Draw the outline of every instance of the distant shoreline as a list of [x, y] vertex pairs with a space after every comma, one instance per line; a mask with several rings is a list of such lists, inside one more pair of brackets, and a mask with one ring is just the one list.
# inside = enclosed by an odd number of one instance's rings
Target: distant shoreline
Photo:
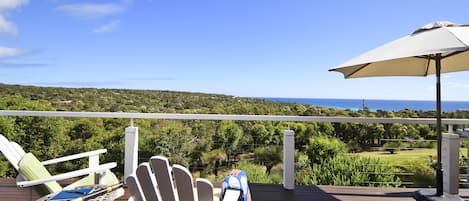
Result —
[[[363, 107], [363, 103], [368, 108], [373, 111], [381, 110], [392, 111], [397, 111], [406, 109], [428, 111], [435, 110], [436, 106], [435, 101], [427, 100], [401, 100], [367, 99], [350, 99], [316, 98], [286, 98], [264, 97], [259, 97], [262, 99], [269, 100], [277, 102], [282, 102], [299, 103], [332, 108], [340, 109], [361, 110]], [[458, 110], [469, 110], [469, 101], [442, 101], [442, 110], [445, 112], [454, 112]]]

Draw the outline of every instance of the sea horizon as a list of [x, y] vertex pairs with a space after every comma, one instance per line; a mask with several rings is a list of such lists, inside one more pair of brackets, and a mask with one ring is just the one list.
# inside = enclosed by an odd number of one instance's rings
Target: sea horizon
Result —
[[[279, 102], [299, 103], [317, 106], [334, 108], [337, 109], [348, 109], [357, 111], [363, 109], [364, 106], [373, 111], [381, 110], [392, 111], [396, 111], [408, 109], [411, 110], [433, 111], [436, 110], [436, 102], [433, 100], [408, 100], [386, 99], [358, 99], [336, 98], [295, 98], [273, 97], [259, 97], [259, 98], [272, 101]], [[447, 101], [442, 101], [442, 111], [447, 112], [454, 112], [458, 110], [469, 110], [469, 101], [459, 101], [449, 100]]]

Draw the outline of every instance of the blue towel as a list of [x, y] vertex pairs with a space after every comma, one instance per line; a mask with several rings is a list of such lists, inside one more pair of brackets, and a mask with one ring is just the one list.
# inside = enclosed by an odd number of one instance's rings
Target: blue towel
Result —
[[90, 188], [83, 188], [71, 190], [64, 190], [60, 192], [49, 200], [53, 201], [62, 200], [66, 200], [78, 198], [88, 195], [93, 191], [93, 187], [88, 187]]
[[[222, 191], [221, 193], [222, 201], [251, 201], [251, 194], [249, 188], [246, 174], [244, 171], [236, 169], [232, 169], [225, 178], [222, 183]], [[232, 199], [237, 196], [236, 195], [240, 197], [237, 199]], [[237, 193], [233, 190], [236, 190], [241, 191]], [[229, 195], [226, 198], [225, 195]]]

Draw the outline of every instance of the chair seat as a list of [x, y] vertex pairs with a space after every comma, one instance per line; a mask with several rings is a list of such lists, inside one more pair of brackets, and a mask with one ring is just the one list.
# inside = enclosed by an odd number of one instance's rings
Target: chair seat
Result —
[[[84, 177], [77, 181], [76, 181], [69, 185], [65, 187], [63, 188], [67, 190], [73, 189], [80, 186], [84, 186], [95, 185], [95, 176], [93, 175], [89, 175], [85, 177]], [[119, 182], [119, 181], [112, 172], [108, 170], [105, 174], [104, 177], [104, 184], [110, 186], [108, 185], [118, 184]]]
[[[93, 175], [89, 175], [65, 187], [63, 189], [70, 190], [80, 186], [84, 186], [95, 185], [95, 176]], [[105, 174], [104, 176], [104, 180], [103, 180], [105, 185], [109, 186], [120, 183], [119, 182], [119, 181], [116, 177], [112, 172], [108, 170]], [[104, 200], [113, 200], [120, 197], [124, 195], [125, 192], [123, 188], [120, 188], [116, 190], [107, 194], [105, 198], [107, 198]]]

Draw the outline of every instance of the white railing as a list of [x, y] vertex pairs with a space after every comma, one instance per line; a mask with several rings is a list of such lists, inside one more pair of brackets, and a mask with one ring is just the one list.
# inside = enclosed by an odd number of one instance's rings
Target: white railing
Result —
[[[359, 117], [337, 117], [315, 116], [287, 116], [265, 115], [236, 115], [214, 114], [187, 114], [165, 113], [135, 113], [113, 112], [75, 112], [53, 111], [28, 111], [6, 110], [0, 110], [0, 116], [29, 116], [52, 117], [70, 117], [93, 118], [119, 118], [130, 119], [130, 126], [125, 129], [125, 165], [124, 169], [125, 177], [132, 172], [136, 170], [138, 157], [138, 128], [133, 126], [133, 119], [162, 119], [185, 120], [227, 120], [250, 121], [276, 121], [299, 122], [320, 122], [343, 123], [382, 123], [386, 124], [391, 123], [414, 124], [436, 124], [436, 118], [381, 118]], [[284, 183], [284, 187], [288, 189], [293, 188], [294, 184], [294, 167], [289, 166], [284, 168]], [[442, 123], [448, 125], [448, 132], [453, 133], [452, 129], [453, 125], [469, 125], [469, 119], [442, 119]], [[289, 137], [284, 143], [284, 153], [294, 153], [294, 131], [285, 131]], [[284, 161], [292, 161], [295, 159], [289, 158], [285, 158]], [[288, 157], [293, 154], [285, 154], [283, 157]]]
[[[139, 119], [166, 119], [189, 120], [230, 120], [253, 121], [280, 121], [303, 122], [315, 122], [354, 123], [392, 123], [415, 124], [436, 124], [436, 118], [383, 118], [361, 117], [341, 117], [319, 116], [291, 116], [269, 115], [236, 115], [214, 114], [189, 114], [167, 113], [137, 113], [115, 112], [75, 112], [53, 111], [30, 111], [8, 110], [0, 110], [0, 116], [31, 116], [54, 117], [75, 117], [98, 118], [116, 118]], [[442, 124], [453, 125], [469, 125], [469, 119], [442, 119]]]

